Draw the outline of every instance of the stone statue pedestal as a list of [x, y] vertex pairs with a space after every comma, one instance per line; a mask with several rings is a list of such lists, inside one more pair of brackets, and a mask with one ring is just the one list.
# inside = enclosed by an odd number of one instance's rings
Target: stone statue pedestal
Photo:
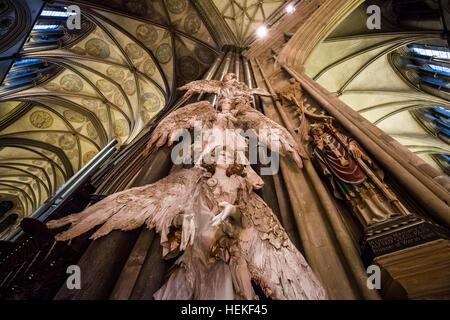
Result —
[[422, 218], [412, 215], [392, 219], [392, 220], [366, 229], [362, 244], [362, 255], [365, 265], [377, 264], [381, 269], [381, 294], [386, 299], [450, 299], [450, 231]]

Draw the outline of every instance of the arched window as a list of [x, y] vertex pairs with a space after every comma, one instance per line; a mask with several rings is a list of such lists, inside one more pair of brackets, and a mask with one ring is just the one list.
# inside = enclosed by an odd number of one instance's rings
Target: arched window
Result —
[[[67, 34], [66, 26], [67, 18], [61, 15], [66, 11], [57, 11], [43, 10], [39, 18], [33, 28], [31, 32], [27, 42], [24, 47], [24, 51], [28, 51], [34, 48], [44, 46], [58, 46], [60, 41], [61, 43]], [[52, 16], [53, 15], [47, 14], [50, 12], [61, 12], [60, 16], [56, 15]]]
[[82, 25], [80, 30], [68, 30], [67, 25], [67, 21], [68, 17], [75, 14], [74, 12], [68, 12], [63, 5], [53, 4], [55, 5], [48, 5], [43, 9], [32, 30], [23, 48], [24, 52], [33, 51], [44, 48], [47, 49], [60, 47], [75, 36], [77, 35], [84, 34], [89, 23], [82, 17]]
[[450, 144], [450, 111], [442, 107], [425, 108], [411, 111], [411, 112], [415, 118], [428, 132], [444, 141], [445, 143]]
[[[397, 70], [413, 85], [426, 92], [450, 101], [450, 50], [445, 46], [434, 44], [411, 44], [404, 47], [393, 54], [392, 61]], [[426, 108], [415, 109], [410, 112], [417, 122], [429, 133], [450, 145], [450, 103], [446, 106], [437, 106]], [[437, 153], [430, 155], [442, 169], [445, 173], [450, 173], [450, 155]]]
[[420, 80], [419, 85], [424, 85], [433, 87], [437, 89], [446, 91], [450, 94], [450, 50], [445, 47], [430, 45], [425, 45], [414, 44], [407, 46], [406, 55], [401, 55], [401, 64], [403, 68], [414, 70]]
[[450, 161], [450, 155], [446, 154], [434, 154], [436, 155], [432, 155], [432, 157], [438, 164], [443, 170], [447, 175], [450, 175], [450, 165], [449, 167]]
[[7, 90], [12, 89], [36, 82], [42, 79], [47, 75], [52, 73], [57, 70], [56, 66], [39, 59], [24, 59], [14, 63], [3, 83], [2, 89]]
[[392, 61], [397, 70], [404, 76], [414, 85], [432, 94], [440, 96], [447, 100], [450, 100], [450, 50], [446, 47], [441, 45], [423, 44], [410, 44], [398, 50], [392, 54]]
[[[67, 18], [74, 13], [67, 12], [63, 5], [47, 5], [41, 13], [30, 33], [22, 49], [21, 54], [59, 48], [69, 44], [78, 39], [89, 31], [94, 25], [82, 17], [81, 30], [67, 30]], [[47, 79], [51, 76], [56, 74], [61, 68], [51, 63], [38, 59], [24, 57], [24, 59], [14, 62], [11, 68], [0, 88], [0, 93], [18, 88], [35, 85]]]

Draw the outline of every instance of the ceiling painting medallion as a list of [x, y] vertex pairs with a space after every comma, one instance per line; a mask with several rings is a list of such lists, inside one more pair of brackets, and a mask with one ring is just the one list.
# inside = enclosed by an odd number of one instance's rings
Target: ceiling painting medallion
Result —
[[118, 82], [121, 82], [125, 77], [125, 73], [121, 68], [113, 66], [110, 66], [106, 71], [106, 73], [109, 77]]
[[108, 58], [110, 54], [110, 49], [108, 44], [104, 41], [100, 39], [96, 38], [95, 38], [86, 42], [85, 48], [88, 54], [92, 56], [97, 58], [104, 59]]
[[121, 137], [128, 135], [128, 125], [127, 121], [123, 119], [118, 119], [120, 120], [116, 120], [114, 124], [114, 132], [116, 136]]
[[156, 70], [156, 68], [153, 62], [149, 59], [144, 62], [143, 69], [146, 75], [153, 76], [155, 74]]
[[158, 38], [158, 33], [156, 29], [152, 26], [146, 24], [142, 24], [137, 27], [136, 31], [137, 39], [139, 40], [147, 46], [151, 45], [157, 42]]
[[185, 0], [167, 0], [166, 2], [168, 10], [172, 13], [175, 14], [180, 14], [184, 12], [186, 10], [187, 6], [187, 1]]
[[161, 45], [160, 45], [157, 50], [156, 52], [156, 56], [158, 60], [161, 64], [165, 64], [171, 61], [172, 55], [172, 49], [170, 45], [166, 43], [165, 43]]
[[64, 135], [60, 135], [58, 139], [58, 145], [64, 150], [70, 150], [76, 147], [76, 140], [74, 136], [75, 135], [69, 134], [62, 134]]
[[40, 110], [41, 111], [36, 111], [31, 114], [29, 119], [32, 125], [37, 128], [42, 129], [46, 129], [52, 126], [54, 120], [50, 113]]
[[196, 34], [199, 30], [201, 26], [202, 21], [200, 19], [196, 14], [192, 13], [186, 17], [184, 24], [184, 28], [186, 32], [187, 33], [193, 35], [191, 34]]
[[101, 79], [97, 81], [96, 84], [99, 89], [104, 92], [109, 92], [113, 91], [114, 87], [112, 83], [104, 79]]
[[144, 53], [142, 49], [136, 44], [135, 43], [131, 43], [127, 45], [126, 44], [125, 50], [126, 54], [133, 60], [136, 60], [141, 59]]
[[136, 85], [134, 80], [127, 80], [124, 85], [124, 90], [127, 95], [131, 96], [135, 94], [136, 90]]
[[83, 84], [80, 78], [77, 76], [73, 74], [70, 74], [63, 76], [60, 81], [60, 84], [63, 89], [70, 92], [80, 92], [83, 88]]
[[82, 115], [72, 110], [65, 110], [63, 113], [64, 116], [68, 121], [76, 123], [81, 123], [85, 121], [85, 117]]
[[141, 99], [142, 100], [142, 104], [144, 108], [147, 112], [155, 112], [160, 109], [160, 107], [161, 103], [159, 99], [154, 93], [148, 92], [143, 95]]

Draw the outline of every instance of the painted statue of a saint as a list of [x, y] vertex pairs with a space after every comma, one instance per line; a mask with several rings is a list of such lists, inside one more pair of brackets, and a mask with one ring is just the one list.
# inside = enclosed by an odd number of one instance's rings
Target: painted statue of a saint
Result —
[[318, 172], [324, 176], [329, 182], [332, 188], [334, 196], [339, 199], [349, 202], [355, 215], [363, 226], [367, 227], [387, 220], [394, 216], [400, 215], [399, 211], [393, 204], [382, 192], [379, 188], [369, 177], [358, 162], [360, 160], [364, 161], [379, 181], [382, 181], [384, 177], [382, 170], [371, 160], [355, 140], [336, 130], [328, 130], [327, 125], [323, 123], [316, 123], [311, 126], [311, 135], [314, 140], [313, 145], [312, 160]]

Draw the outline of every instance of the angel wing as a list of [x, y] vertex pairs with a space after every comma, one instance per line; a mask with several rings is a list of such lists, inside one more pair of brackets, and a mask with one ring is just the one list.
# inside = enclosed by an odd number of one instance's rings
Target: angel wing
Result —
[[65, 241], [76, 237], [92, 229], [96, 226], [103, 224], [90, 238], [96, 239], [106, 235], [115, 230], [129, 231], [137, 228], [144, 224], [150, 229], [155, 228], [161, 236], [161, 243], [166, 242], [170, 227], [175, 216], [183, 212], [183, 208], [189, 208], [194, 199], [193, 194], [199, 181], [204, 173], [202, 169], [197, 167], [190, 169], [181, 169], [175, 172], [153, 184], [126, 190], [109, 196], [79, 213], [70, 215], [60, 219], [47, 222], [47, 226], [52, 229], [58, 228], [71, 224], [68, 230], [57, 235], [55, 239], [59, 241]]
[[241, 210], [243, 217], [244, 230], [241, 232], [239, 240], [241, 253], [246, 262], [251, 277], [261, 288], [267, 296], [273, 299], [306, 300], [321, 300], [327, 298], [325, 291], [302, 255], [294, 246], [273, 212], [257, 194], [251, 193], [246, 204]]
[[174, 111], [164, 118], [155, 129], [151, 136], [146, 148], [148, 152], [156, 142], [157, 149], [167, 143], [170, 147], [174, 141], [174, 133], [180, 130], [193, 128], [196, 121], [201, 121], [203, 126], [210, 127], [215, 121], [217, 116], [217, 112], [209, 101], [202, 101], [196, 103], [190, 104]]
[[177, 90], [182, 91], [188, 91], [189, 94], [195, 92], [215, 93], [219, 93], [220, 90], [223, 85], [223, 82], [218, 80], [196, 80], [198, 81], [193, 81], [177, 89]]
[[[300, 169], [303, 167], [302, 158], [308, 159], [308, 157], [305, 151], [299, 147], [290, 133], [285, 128], [268, 118], [260, 112], [246, 104], [240, 104], [237, 106], [237, 110], [235, 117], [237, 121], [235, 124], [240, 128], [244, 130], [253, 129], [260, 133], [264, 130], [268, 133], [265, 135], [258, 134], [259, 140], [266, 144], [270, 150], [274, 150], [274, 146], [271, 145], [272, 137], [278, 131], [279, 144], [279, 150], [275, 150], [284, 156], [286, 153], [290, 153]], [[273, 131], [275, 128], [277, 131]]]

